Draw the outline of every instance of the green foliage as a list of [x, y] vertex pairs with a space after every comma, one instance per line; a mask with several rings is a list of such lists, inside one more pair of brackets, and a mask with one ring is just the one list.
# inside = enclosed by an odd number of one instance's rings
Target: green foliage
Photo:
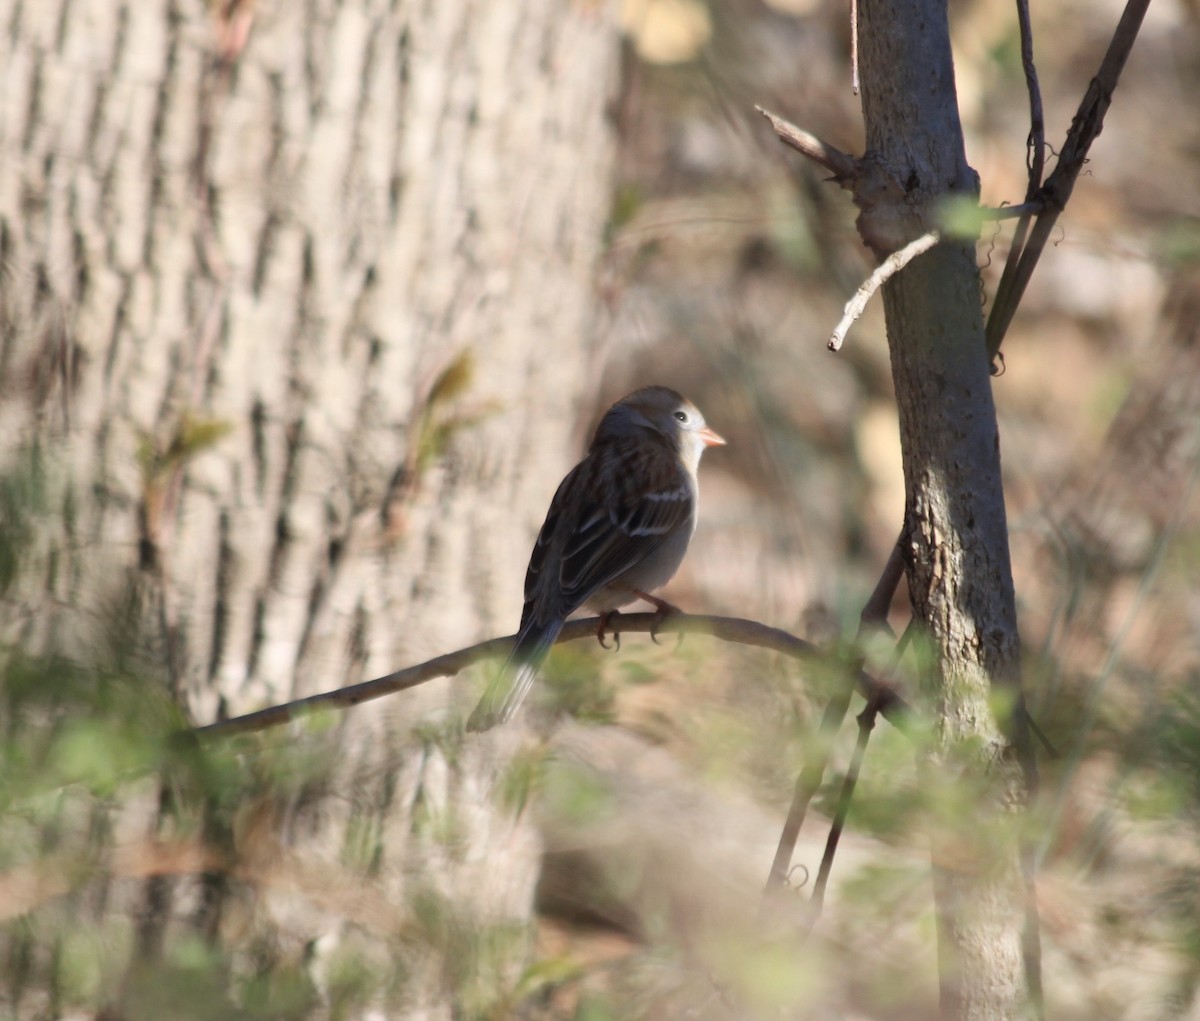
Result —
[[988, 60], [1010, 78], [1015, 80], [1022, 75], [1022, 67], [1019, 31], [1015, 23], [1008, 26], [1008, 30], [997, 34], [994, 39], [987, 53]]
[[253, 974], [244, 980], [239, 991], [244, 1013], [249, 1018], [260, 1018], [264, 1021], [298, 1021], [309, 1016], [320, 1003], [320, 996], [305, 968], [295, 965], [283, 965]]
[[183, 725], [183, 718], [162, 688], [145, 678], [105, 668], [88, 668], [61, 657], [31, 658], [18, 650], [9, 650], [4, 663], [0, 713], [6, 737], [0, 749], [4, 775], [0, 781], [0, 807], [10, 810], [40, 794], [75, 786], [98, 798], [111, 796], [120, 784], [143, 775], [164, 762], [171, 749], [171, 735]]
[[46, 468], [40, 449], [35, 445], [23, 451], [15, 466], [0, 476], [0, 597], [6, 593], [17, 576], [24, 554], [32, 545], [35, 524], [39, 516], [44, 513], [47, 503], [47, 489]]
[[523, 923], [502, 921], [488, 924], [431, 888], [424, 888], [411, 895], [412, 924], [405, 938], [419, 956], [428, 955], [440, 970], [441, 985], [459, 1005], [467, 1017], [505, 1016], [504, 1005], [514, 1001], [513, 977], [518, 975], [521, 961], [528, 954], [530, 933]]
[[161, 960], [144, 959], [135, 962], [122, 997], [122, 1013], [133, 1021], [149, 1021], [154, 1018], [172, 1017], [182, 1021], [220, 1021], [232, 1018], [249, 1020], [255, 1013], [239, 1011], [229, 992], [225, 964], [219, 951], [194, 936], [185, 938], [172, 946]]
[[583, 996], [579, 1002], [573, 1016], [573, 1021], [618, 1021], [623, 1015], [614, 1011], [603, 998], [596, 996]]
[[1200, 822], [1200, 695], [1194, 680], [1174, 696], [1153, 719], [1154, 740], [1146, 746], [1152, 750], [1151, 766], [1157, 767], [1150, 772], [1158, 792], [1155, 800], [1164, 811], [1162, 816], [1167, 818], [1182, 813], [1189, 815], [1195, 822]]
[[792, 1012], [817, 996], [822, 985], [819, 954], [798, 954], [798, 944], [790, 938], [771, 941], [748, 940], [741, 933], [733, 935], [716, 949], [713, 956], [721, 965], [721, 972], [716, 978], [721, 986], [728, 989], [736, 1002], [747, 1004], [753, 1016], [769, 1017]]
[[597, 666], [591, 650], [574, 645], [559, 645], [544, 664], [539, 681], [539, 694], [553, 710], [571, 715], [577, 719], [599, 723], [612, 721], [615, 699], [613, 690], [604, 680]]
[[232, 423], [217, 419], [198, 417], [185, 412], [179, 419], [174, 430], [164, 444], [147, 434], [143, 434], [138, 449], [138, 460], [147, 483], [154, 483], [201, 454], [215, 447], [233, 428]]
[[[69, 1013], [113, 1007], [125, 1018], [234, 1019], [256, 1020], [309, 1017], [318, 1001], [306, 969], [295, 963], [269, 961], [246, 972], [234, 943], [212, 942], [185, 928], [156, 949], [135, 932], [127, 869], [137, 876], [144, 863], [173, 872], [169, 852], [148, 841], [130, 858], [124, 851], [146, 839], [144, 822], [130, 831], [129, 817], [139, 811], [156, 820], [154, 837], [172, 846], [202, 848], [213, 865], [237, 863], [238, 826], [245, 828], [248, 808], [294, 799], [327, 775], [328, 762], [306, 745], [281, 733], [202, 746], [195, 740], [161, 676], [139, 670], [136, 657], [128, 654], [88, 665], [60, 655], [33, 656], [14, 648], [0, 657], [0, 879], [10, 894], [0, 905], [0, 996], [15, 1003], [31, 990], [41, 990]], [[368, 983], [343, 967], [338, 996], [348, 1003]], [[98, 897], [116, 897], [112, 910], [97, 910]]]
[[[889, 842], [906, 843], [912, 836], [915, 823], [922, 817], [925, 795], [917, 776], [912, 743], [885, 723], [876, 727], [869, 746], [868, 760], [858, 780], [848, 818], [848, 826], [852, 832], [867, 834]], [[842, 793], [844, 769], [834, 769], [822, 790], [818, 803], [824, 815], [832, 816]]]
[[585, 972], [578, 962], [569, 957], [552, 957], [535, 960], [524, 970], [515, 988], [515, 994], [518, 999], [523, 999], [537, 994], [550, 987], [581, 978]]
[[805, 211], [793, 189], [780, 186], [772, 189], [768, 195], [768, 222], [771, 242], [774, 248], [785, 262], [799, 272], [806, 273], [811, 272], [819, 266], [821, 252], [808, 221]]
[[496, 409], [490, 405], [474, 410], [462, 410], [456, 406], [473, 383], [477, 365], [474, 353], [469, 349], [464, 349], [448, 364], [435, 379], [426, 397], [417, 427], [414, 466], [418, 475], [430, 464], [442, 456], [455, 435], [486, 420]]
[[1183, 268], [1196, 265], [1200, 260], [1200, 218], [1196, 217], [1179, 216], [1172, 219], [1162, 230], [1157, 240], [1157, 248], [1160, 259], [1169, 266]]
[[525, 811], [531, 799], [540, 788], [546, 765], [546, 752], [543, 747], [534, 746], [518, 752], [502, 769], [497, 785], [497, 795], [499, 803], [514, 816], [519, 816]]
[[613, 810], [612, 795], [602, 779], [589, 769], [566, 761], [555, 761], [546, 765], [541, 788], [541, 795], [547, 806], [547, 810], [566, 820], [580, 822], [592, 822]]
[[343, 943], [335, 951], [329, 965], [325, 983], [331, 1021], [341, 1021], [355, 1016], [370, 1004], [383, 985], [381, 968], [356, 949]]
[[943, 202], [938, 211], [938, 220], [942, 233], [947, 237], [965, 241], [974, 242], [980, 235], [986, 221], [983, 211], [974, 197], [961, 196], [948, 199]]
[[1100, 427], [1106, 428], [1111, 425], [1129, 398], [1131, 381], [1126, 370], [1116, 367], [1098, 373], [1098, 381], [1083, 408], [1088, 417]]
[[630, 224], [644, 205], [644, 197], [638, 187], [627, 184], [617, 189], [613, 199], [612, 206], [604, 237], [606, 245], [611, 245], [622, 229]]

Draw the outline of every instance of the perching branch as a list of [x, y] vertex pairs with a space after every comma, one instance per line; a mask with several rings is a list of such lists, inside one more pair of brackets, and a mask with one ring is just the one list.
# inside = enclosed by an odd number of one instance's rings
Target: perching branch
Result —
[[[343, 709], [420, 685], [436, 678], [452, 676], [480, 661], [507, 655], [516, 636], [508, 636], [489, 640], [380, 677], [196, 728], [194, 734], [201, 738], [222, 737], [263, 730], [289, 723], [319, 709]], [[677, 633], [704, 634], [725, 642], [768, 649], [799, 660], [822, 660], [827, 654], [811, 643], [782, 630], [746, 619], [707, 615], [673, 614], [663, 618], [653, 613], [613, 614], [606, 631], [620, 633]], [[912, 710], [890, 685], [859, 669], [854, 678], [855, 687], [864, 698], [877, 700], [882, 715], [903, 731]], [[556, 642], [595, 639], [599, 618], [568, 620]]]

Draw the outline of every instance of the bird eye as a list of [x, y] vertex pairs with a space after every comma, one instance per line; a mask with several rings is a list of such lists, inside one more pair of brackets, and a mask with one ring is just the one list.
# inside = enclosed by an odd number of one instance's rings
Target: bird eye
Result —
[[682, 423], [686, 423], [688, 420], [688, 416], [686, 412], [682, 410], [678, 410], [673, 414], [676, 420]]

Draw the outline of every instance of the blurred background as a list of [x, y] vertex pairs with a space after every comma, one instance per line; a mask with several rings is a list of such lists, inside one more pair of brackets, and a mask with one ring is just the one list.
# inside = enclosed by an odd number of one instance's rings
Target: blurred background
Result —
[[[549, 498], [609, 402], [651, 381], [685, 392], [730, 444], [705, 456], [701, 523], [682, 571], [663, 594], [687, 610], [750, 617], [826, 644], [850, 636], [900, 528], [905, 494], [881, 307], [875, 300], [836, 356], [824, 348], [845, 301], [870, 271], [848, 196], [776, 140], [756, 104], [857, 155], [864, 144], [844, 4], [810, 0], [441, 3], [428, 10], [360, 1], [0, 5], [7, 31], [0, 182], [0, 413], [5, 435], [0, 620], [5, 662], [4, 1004], [17, 1017], [928, 1017], [936, 1007], [936, 962], [922, 826], [963, 804], [917, 785], [908, 742], [882, 724], [873, 738], [824, 917], [804, 948], [765, 935], [756, 907], [793, 786], [828, 696], [846, 678], [693, 636], [677, 648], [628, 635], [620, 655], [573, 647], [552, 656], [532, 728], [466, 742], [459, 728], [487, 669], [281, 733], [181, 753], [172, 730], [362, 680], [516, 628], [524, 563]], [[1186, 112], [1200, 89], [1200, 7], [1187, 0], [1152, 5], [1099, 140], [1007, 337], [996, 391], [1029, 706], [1054, 747], [1036, 817], [1047, 994], [1053, 1017], [1199, 1018], [1200, 598], [1200, 122]], [[990, 206], [1024, 199], [1028, 105], [1011, 2], [963, 0], [949, 10], [967, 155]], [[1059, 147], [1122, 10], [1119, 3], [1054, 1], [1031, 10], [1049, 145]], [[848, 724], [797, 853], [796, 908], [807, 894], [855, 734]], [[985, 311], [1007, 254], [1011, 225], [986, 226], [978, 247]], [[907, 621], [902, 585], [891, 623]]]
[[[1197, 10], [1193, 4], [1153, 4], [1099, 141], [1004, 344], [1004, 370], [995, 383], [1029, 702], [1061, 757], [1043, 762], [1046, 810], [1054, 820], [1042, 846], [1047, 872], [1041, 884], [1049, 1003], [1054, 1016], [1198, 1016], [1189, 952], [1171, 960], [1191, 939], [1165, 919], [1194, 910], [1190, 845], [1194, 783], [1200, 607], [1194, 580], [1200, 456], [1198, 128], [1174, 113], [1198, 85]], [[631, 0], [622, 8], [626, 34], [614, 237], [607, 258], [618, 265], [603, 401], [644, 376], [677, 381], [732, 442], [705, 460], [703, 523], [675, 591], [680, 602], [770, 621], [818, 640], [849, 630], [897, 535], [904, 503], [898, 435], [880, 304], [874, 301], [837, 356], [823, 347], [844, 302], [870, 270], [846, 194], [777, 142], [752, 107], [764, 106], [850, 153], [862, 152], [861, 120], [850, 83], [845, 5], [799, 0], [721, 4]], [[1008, 2], [952, 3], [950, 17], [968, 162], [979, 172], [984, 204], [1017, 203], [1023, 198], [1028, 110], [1014, 9]], [[729, 730], [744, 725], [755, 738], [732, 744], [745, 750], [770, 732], [780, 706], [736, 668], [697, 699], [694, 675], [621, 693], [621, 714], [708, 762], [729, 760]], [[1048, 145], [1059, 148], [1123, 7], [1120, 3], [1031, 5]], [[978, 248], [985, 309], [1007, 255], [1011, 226], [985, 227]], [[884, 942], [886, 909], [874, 918], [872, 936]], [[892, 622], [906, 621], [901, 589]], [[787, 769], [773, 775], [776, 792], [785, 791]]]

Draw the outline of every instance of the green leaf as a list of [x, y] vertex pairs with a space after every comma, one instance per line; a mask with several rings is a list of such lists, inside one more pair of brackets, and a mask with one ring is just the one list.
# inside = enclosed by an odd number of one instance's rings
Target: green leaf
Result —
[[526, 968], [517, 983], [515, 991], [517, 998], [522, 999], [535, 994], [549, 987], [578, 979], [586, 973], [584, 968], [575, 959], [565, 956], [545, 958], [534, 962]]
[[987, 219], [976, 198], [964, 196], [954, 196], [943, 201], [939, 206], [937, 219], [943, 234], [948, 237], [972, 242], [978, 238]]

